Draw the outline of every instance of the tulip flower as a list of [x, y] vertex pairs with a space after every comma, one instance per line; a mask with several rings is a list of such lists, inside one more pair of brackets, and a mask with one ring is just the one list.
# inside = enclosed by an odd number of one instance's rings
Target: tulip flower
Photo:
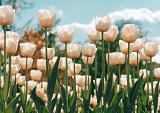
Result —
[[42, 72], [39, 70], [31, 70], [30, 72], [30, 76], [32, 80], [39, 81], [41, 80], [42, 76]]
[[143, 61], [149, 61], [150, 59], [150, 57], [146, 55], [146, 54], [143, 47], [140, 51], [140, 59]]
[[[138, 57], [139, 58], [137, 63], [137, 60], [137, 53], [135, 52], [133, 52], [128, 55], [130, 55], [129, 64], [131, 65], [135, 65], [139, 63], [140, 59], [140, 57]], [[140, 56], [139, 53], [138, 56]]]
[[49, 84], [45, 81], [42, 82], [41, 80], [41, 82], [37, 84], [37, 88], [43, 88], [46, 93], [47, 91], [47, 86]]
[[98, 97], [94, 96], [92, 98], [91, 96], [90, 103], [93, 107], [95, 107], [97, 106], [97, 98]]
[[58, 35], [60, 42], [65, 43], [70, 43], [73, 39], [73, 33], [74, 29], [72, 25], [66, 25], [64, 26], [58, 27], [57, 30]]
[[100, 17], [96, 18], [96, 26], [95, 26], [97, 31], [104, 32], [108, 31], [108, 30], [110, 27], [111, 22], [109, 16], [103, 16], [105, 17]]
[[67, 49], [67, 53], [68, 57], [74, 59], [79, 57], [81, 53], [80, 48], [78, 44], [68, 44]]
[[21, 75], [20, 73], [15, 74], [17, 75], [12, 75], [12, 85], [17, 84], [17, 82]]
[[124, 41], [128, 43], [132, 43], [135, 42], [138, 36], [138, 27], [134, 24], [125, 24], [122, 29], [121, 32], [121, 36], [123, 40]]
[[160, 68], [155, 68], [154, 71], [154, 75], [156, 78], [160, 79]]
[[17, 82], [18, 85], [23, 86], [25, 85], [25, 76], [20, 76]]
[[32, 57], [36, 50], [36, 44], [31, 43], [27, 42], [28, 43], [20, 43], [20, 47], [21, 55], [25, 57]]
[[129, 51], [130, 54], [133, 50], [133, 48], [131, 44], [128, 52], [128, 44], [122, 40], [119, 40], [119, 46], [120, 50], [122, 53], [127, 55]]
[[[33, 60], [32, 58], [25, 58], [20, 58], [20, 65], [23, 70], [26, 70], [26, 68], [31, 69], [32, 68]], [[27, 68], [26, 65], [26, 59], [27, 59]]]
[[56, 57], [53, 57], [50, 61], [49, 59], [49, 63], [51, 67], [52, 70], [54, 66], [58, 57], [54, 56]]
[[44, 59], [37, 59], [37, 66], [38, 70], [46, 71], [46, 60]]
[[37, 84], [38, 83], [33, 80], [29, 80], [28, 83], [28, 91], [31, 92], [36, 86]]
[[95, 54], [97, 50], [96, 46], [97, 45], [88, 43], [86, 44], [82, 47], [82, 55], [88, 57], [93, 57]]
[[[84, 64], [93, 64], [95, 56], [91, 57], [87, 57], [82, 55], [82, 59]], [[87, 59], [88, 59], [88, 60], [87, 61]]]
[[[87, 80], [85, 80], [85, 76], [82, 75], [76, 75], [76, 85], [78, 85], [79, 87], [84, 87], [85, 86], [85, 81], [87, 81], [87, 83], [86, 84], [89, 85], [91, 81], [91, 76], [89, 76], [89, 79], [87, 78]], [[89, 82], [88, 82], [89, 81]]]
[[[47, 53], [48, 51], [47, 55], [49, 60], [53, 58], [55, 54], [55, 49], [53, 48], [47, 48]], [[43, 57], [45, 60], [45, 53], [46, 55], [45, 51], [45, 47], [44, 46], [41, 50], [42, 59]]]
[[119, 32], [118, 29], [118, 27], [114, 25], [111, 25], [108, 31], [106, 32], [104, 32], [104, 40], [108, 42], [112, 42], [115, 41]]
[[93, 42], [97, 42], [100, 38], [100, 34], [99, 33], [95, 28], [91, 27], [89, 27], [88, 30], [87, 34], [88, 34], [89, 39]]
[[146, 42], [144, 45], [144, 50], [146, 55], [150, 57], [152, 57], [156, 55], [158, 51], [158, 45], [156, 43], [152, 42]]
[[150, 75], [150, 71], [149, 71], [146, 69], [142, 69], [139, 71], [139, 75], [140, 77], [143, 76], [143, 79], [149, 78], [147, 77]]
[[[69, 70], [71, 72], [72, 75], [78, 75], [81, 70], [81, 64], [77, 64], [77, 63], [74, 64], [74, 63], [71, 63], [68, 66], [69, 67], [68, 69], [69, 69]], [[76, 68], [74, 69], [74, 68]], [[75, 67], [74, 67], [75, 66]]]
[[56, 15], [57, 14], [53, 11], [48, 10], [44, 9], [40, 9], [38, 12], [38, 19], [40, 24], [42, 28], [51, 28], [53, 25], [55, 21]]
[[11, 56], [11, 64], [16, 64], [20, 65], [20, 55], [16, 55], [18, 56]]
[[0, 25], [4, 26], [11, 25], [13, 22], [14, 16], [14, 12], [12, 8], [12, 6], [7, 5], [5, 6], [0, 6], [0, 15], [1, 13], [0, 18]]
[[[21, 68], [22, 67], [17, 64], [12, 64], [11, 67], [11, 73], [12, 75], [16, 75], [19, 71]], [[6, 71], [8, 74], [9, 70], [9, 65], [6, 65]]]
[[132, 46], [133, 52], [139, 52], [142, 48], [146, 40], [145, 38], [140, 38], [136, 39], [136, 41], [132, 43]]
[[43, 98], [45, 94], [44, 89], [42, 88], [37, 88], [36, 91], [37, 96], [41, 98]]
[[[61, 57], [59, 64], [59, 69], [64, 70], [66, 70], [66, 57]], [[72, 59], [68, 58], [67, 61], [67, 65], [72, 62]]]
[[[147, 84], [149, 85], [149, 90], [146, 88], [148, 87], [146, 83], [145, 85], [144, 90], [151, 95], [152, 93], [152, 83]], [[157, 84], [157, 81], [153, 81], [153, 89], [155, 89]], [[152, 99], [153, 99], [153, 98], [152, 97]]]

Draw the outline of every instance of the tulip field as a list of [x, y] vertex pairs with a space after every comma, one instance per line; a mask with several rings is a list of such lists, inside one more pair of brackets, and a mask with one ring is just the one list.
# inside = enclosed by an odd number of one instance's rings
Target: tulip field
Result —
[[[140, 29], [138, 25], [129, 23], [125, 23], [120, 29], [117, 25], [113, 25], [109, 16], [96, 17], [93, 22], [89, 25], [86, 34], [88, 42], [86, 43], [77, 43], [73, 42], [75, 29], [72, 24], [68, 25], [59, 26], [55, 28], [54, 25], [56, 18], [56, 12], [45, 9], [38, 10], [36, 19], [37, 19], [43, 32], [38, 34], [36, 31], [31, 31], [34, 35], [27, 34], [22, 36], [16, 31], [9, 30], [8, 27], [12, 25], [14, 20], [14, 13], [12, 7], [8, 5], [0, 6], [0, 23], [2, 30], [0, 33], [0, 107], [0, 113], [160, 113], [160, 102], [159, 89], [160, 69], [157, 64], [153, 62], [153, 58], [158, 52], [158, 43], [149, 41], [140, 35]], [[63, 50], [57, 49], [57, 47], [51, 44], [51, 39], [49, 34], [52, 28], [56, 30], [54, 35], [63, 46]], [[33, 38], [25, 38], [28, 36], [35, 37]], [[42, 38], [34, 38], [37, 36]]]

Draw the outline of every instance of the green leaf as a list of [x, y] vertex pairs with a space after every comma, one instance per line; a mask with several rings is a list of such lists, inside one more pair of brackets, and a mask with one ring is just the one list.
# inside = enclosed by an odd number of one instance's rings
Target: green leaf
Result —
[[57, 100], [58, 92], [52, 101], [51, 111], [53, 111], [54, 108], [56, 104]]
[[[62, 103], [63, 102], [61, 97], [60, 100], [56, 107], [56, 112], [54, 113], [61, 113]], [[65, 113], [67, 113], [66, 111]]]
[[97, 104], [99, 105], [101, 100], [102, 94], [102, 80], [100, 80], [100, 81], [97, 93]]
[[52, 100], [52, 97], [54, 92], [55, 84], [56, 86], [56, 81], [58, 77], [58, 68], [60, 57], [61, 56], [59, 56], [51, 72], [49, 76], [48, 82], [47, 91], [48, 100]]
[[38, 111], [40, 110], [42, 106], [45, 106], [45, 102], [39, 97], [36, 95], [36, 86], [31, 93], [31, 98], [34, 102]]
[[67, 101], [66, 96], [66, 92], [64, 87], [60, 84], [62, 96], [64, 105], [64, 112], [67, 113], [68, 112], [67, 110], [67, 106], [66, 99]]
[[9, 89], [9, 85], [10, 77], [8, 73], [5, 78], [4, 84], [3, 87], [3, 97], [4, 101], [7, 101], [8, 97]]
[[159, 86], [159, 80], [156, 86], [155, 91], [153, 95], [153, 101], [154, 109], [154, 113], [158, 112], [157, 111], [157, 109], [158, 105], [157, 107], [158, 103], [158, 92], [159, 88], [158, 90]]
[[3, 111], [3, 103], [0, 99], [0, 113], [4, 112]]
[[128, 97], [124, 96], [123, 101], [124, 109], [124, 113], [132, 113], [133, 109], [132, 105], [130, 104], [129, 99]]
[[88, 98], [88, 94], [87, 93], [89, 92], [85, 91], [82, 91], [83, 104], [83, 108], [85, 112], [86, 113], [87, 113], [89, 109], [90, 99]]
[[15, 105], [17, 105], [20, 95], [19, 95], [13, 99], [7, 106], [5, 110], [6, 113], [12, 113], [15, 108]]
[[76, 106], [77, 98], [77, 94], [76, 91], [73, 95], [69, 106], [70, 106], [70, 110], [69, 113], [75, 113], [76, 111]]
[[135, 104], [135, 102], [138, 95], [139, 90], [140, 91], [142, 83], [143, 83], [143, 81], [142, 76], [134, 85], [131, 90], [130, 95], [130, 103], [133, 107]]

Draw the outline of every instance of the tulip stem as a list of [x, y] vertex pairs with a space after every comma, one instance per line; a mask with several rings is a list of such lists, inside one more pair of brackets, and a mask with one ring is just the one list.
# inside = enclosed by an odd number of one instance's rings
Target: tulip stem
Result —
[[147, 70], [147, 60], [146, 62], [145, 68], [146, 70], [146, 75], [147, 79], [146, 77], [147, 81], [147, 99], [148, 101], [146, 102], [149, 102], [149, 78]]
[[[9, 73], [8, 77], [9, 75], [9, 81], [8, 79], [9, 83], [8, 91], [9, 91], [12, 84], [10, 83], [12, 82], [11, 79], [12, 79], [11, 74], [11, 68], [12, 70], [11, 65], [11, 55], [9, 55]], [[12, 89], [12, 88], [11, 87], [11, 89]]]
[[[104, 84], [105, 70], [105, 64], [104, 51], [104, 45], [103, 32], [101, 32], [102, 40], [102, 71], [101, 75], [102, 85], [102, 94], [104, 94]], [[106, 78], [107, 80], [107, 77]]]
[[122, 66], [118, 65], [118, 83], [120, 84], [121, 72], [121, 67]]
[[[137, 52], [137, 75], [140, 75], [139, 74], [139, 55], [138, 57], [139, 52]], [[139, 77], [140, 76], [138, 76], [138, 77]]]
[[65, 74], [65, 78], [66, 92], [66, 105], [67, 103], [66, 107], [67, 106], [66, 110], [68, 113], [68, 67], [67, 54], [67, 43], [65, 43], [65, 48], [66, 62], [66, 67]]
[[[48, 64], [48, 54], [46, 53], [48, 53], [47, 49], [48, 45], [47, 41], [48, 42], [47, 32], [47, 28], [45, 28], [45, 52], [46, 66], [46, 70], [47, 80], [48, 82], [49, 76], [49, 71], [48, 67], [49, 69]], [[42, 81], [41, 80], [41, 82], [42, 82]], [[43, 86], [42, 85], [42, 87], [43, 87]]]
[[128, 97], [130, 97], [130, 92], [129, 94], [130, 86], [130, 80], [128, 79], [130, 79], [129, 75], [130, 77], [130, 64], [129, 66], [130, 54], [129, 56], [130, 52], [130, 43], [128, 43], [128, 51], [127, 64], [127, 85]]
[[152, 94], [152, 98], [153, 96], [153, 73], [152, 69], [153, 71], [152, 66], [152, 57], [150, 57], [150, 68], [151, 80], [151, 84]]
[[4, 34], [4, 79], [5, 81], [6, 71], [6, 58], [7, 60], [6, 56], [7, 58], [6, 51], [6, 34], [7, 26], [3, 26]]
[[132, 68], [133, 72], [132, 83], [132, 87], [134, 85], [135, 73], [135, 68], [133, 64]]
[[88, 58], [89, 60], [88, 56], [87, 59], [86, 70], [85, 83], [85, 92], [87, 89], [87, 80], [89, 72], [87, 71], [89, 70], [88, 67]]
[[74, 94], [76, 91], [76, 79], [75, 66], [75, 59], [73, 59], [74, 63], [74, 85], [73, 83]]
[[97, 92], [97, 53], [95, 53], [95, 84], [96, 94]]
[[28, 58], [26, 56], [26, 77], [25, 75], [26, 83], [26, 92], [25, 103], [27, 106], [27, 99], [28, 87]]
[[107, 65], [108, 69], [107, 73], [108, 71], [108, 76], [109, 78], [110, 71], [109, 60], [111, 59], [109, 59], [110, 47], [110, 42], [108, 42], [108, 53], [107, 51], [108, 57], [108, 67]]

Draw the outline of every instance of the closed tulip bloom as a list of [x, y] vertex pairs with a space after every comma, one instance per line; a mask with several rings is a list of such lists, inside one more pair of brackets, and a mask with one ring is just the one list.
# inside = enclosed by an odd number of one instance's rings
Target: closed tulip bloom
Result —
[[77, 44], [68, 44], [67, 49], [67, 53], [68, 57], [74, 59], [79, 57], [81, 53], [80, 46]]
[[[120, 51], [124, 54], [128, 54], [128, 43], [125, 42], [121, 40], [119, 40], [119, 45]], [[132, 45], [130, 45], [130, 49], [129, 52], [130, 54], [133, 50]]]
[[39, 70], [31, 70], [30, 72], [30, 76], [32, 80], [39, 81], [41, 80], [42, 76], [42, 72]]
[[45, 94], [44, 89], [42, 88], [37, 88], [36, 91], [37, 96], [41, 98], [43, 98]]
[[16, 55], [18, 56], [11, 56], [11, 64], [19, 64], [20, 66], [20, 55]]
[[[20, 58], [20, 64], [22, 69], [25, 70], [26, 68], [26, 58]], [[27, 68], [30, 69], [32, 68], [33, 60], [32, 58], [27, 58]]]
[[92, 97], [91, 97], [90, 101], [90, 105], [94, 107], [98, 106], [97, 105], [97, 98], [98, 97], [94, 96]]
[[[16, 79], [16, 81], [18, 81], [18, 79], [20, 78], [21, 75], [21, 73], [17, 73], [16, 76], [15, 75], [12, 75], [12, 85], [14, 85], [15, 82], [15, 79]], [[18, 83], [16, 82], [16, 84]], [[16, 77], [16, 78], [15, 78]]]
[[[66, 57], [61, 57], [59, 64], [59, 69], [64, 70], [66, 70]], [[67, 63], [67, 64], [72, 63], [72, 59], [68, 58]]]
[[82, 47], [82, 55], [88, 57], [93, 57], [95, 54], [97, 50], [96, 46], [97, 45], [88, 43], [86, 44]]
[[41, 85], [45, 92], [47, 91], [47, 87], [48, 83], [45, 81], [41, 82], [40, 81], [37, 85], [37, 88], [41, 88]]
[[46, 71], [46, 60], [44, 59], [37, 59], [37, 66], [38, 70]]
[[60, 42], [65, 43], [70, 43], [73, 39], [73, 33], [74, 29], [72, 25], [66, 25], [64, 26], [58, 27], [57, 30], [58, 35]]
[[52, 70], [54, 66], [58, 57], [54, 56], [56, 57], [53, 57], [50, 61], [49, 59], [49, 63], [51, 67]]
[[109, 28], [111, 23], [109, 16], [105, 16], [103, 17], [98, 17], [96, 20], [96, 26], [95, 26], [97, 31], [104, 32], [108, 31]]
[[[127, 76], [125, 75], [121, 75], [120, 82], [120, 84], [122, 88], [123, 89], [127, 88]], [[131, 74], [130, 76], [130, 80], [129, 78], [130, 82], [129, 80], [130, 84], [132, 83], [131, 78]]]
[[152, 42], [148, 42], [144, 44], [144, 49], [145, 53], [147, 56], [152, 57], [156, 55], [158, 51], [158, 45], [156, 43]]
[[[149, 93], [147, 89], [147, 84], [145, 84], [144, 90], [151, 95], [152, 93], [152, 87], [151, 83], [148, 83], [149, 89]], [[153, 81], [153, 89], [155, 89], [157, 84], [157, 81]]]
[[135, 43], [134, 41], [132, 45], [134, 53], [135, 52], [139, 52], [143, 46], [145, 42], [145, 39], [143, 38], [138, 38], [140, 39], [136, 39]]
[[156, 78], [160, 79], [160, 68], [155, 68], [154, 71], [154, 75]]
[[[12, 64], [11, 67], [11, 73], [12, 75], [16, 75], [19, 71], [21, 68], [22, 67], [17, 64]], [[9, 64], [7, 64], [6, 67], [6, 71], [8, 74], [9, 70]]]
[[114, 53], [109, 53], [109, 63], [108, 60], [108, 54], [106, 54], [106, 60], [109, 65], [116, 65], [116, 52], [112, 52]]
[[137, 53], [135, 52], [133, 52], [129, 54], [130, 56], [129, 63], [130, 65], [134, 65], [138, 64], [140, 60], [140, 56], [138, 52], [138, 63], [137, 60]]
[[104, 40], [110, 42], [111, 42], [115, 41], [119, 32], [118, 29], [118, 27], [114, 25], [111, 25], [111, 26], [107, 32], [104, 32]]
[[[80, 87], [84, 87], [85, 85], [85, 76], [81, 75], [76, 75], [76, 85], [78, 85]], [[91, 81], [91, 76], [89, 74], [89, 84], [88, 81], [88, 76], [87, 78], [86, 82], [87, 80], [87, 85], [89, 85]]]
[[29, 80], [28, 83], [28, 89], [30, 93], [36, 86], [37, 84], [38, 83], [32, 80]]
[[139, 76], [141, 77], [142, 75], [144, 80], [145, 79], [150, 75], [150, 71], [145, 69], [141, 69], [139, 72]]
[[[82, 59], [84, 64], [93, 64], [95, 56], [91, 57], [87, 57], [82, 55]], [[88, 59], [88, 60], [87, 61], [87, 59]]]
[[40, 24], [42, 28], [51, 28], [53, 25], [55, 21], [56, 15], [57, 14], [53, 11], [48, 10], [44, 9], [40, 9], [38, 12], [38, 19]]
[[87, 33], [90, 40], [94, 42], [98, 41], [100, 39], [100, 35], [98, 31], [94, 28], [93, 27], [89, 27], [88, 32]]
[[135, 40], [136, 42], [136, 40], [138, 36], [138, 27], [134, 24], [125, 24], [122, 29], [121, 32], [121, 36], [123, 40], [124, 41], [128, 43], [133, 43]]
[[143, 61], [149, 61], [150, 59], [150, 57], [146, 55], [146, 54], [143, 47], [140, 51], [140, 59]]
[[31, 43], [27, 42], [28, 43], [20, 43], [20, 47], [21, 55], [27, 57], [32, 57], [36, 50], [36, 44]]
[[[76, 62], [75, 67], [75, 75], [78, 75], [81, 70], [81, 64], [77, 64]], [[74, 63], [71, 63], [67, 66], [70, 68], [68, 68], [71, 74], [74, 75]]]
[[0, 15], [1, 13], [0, 18], [0, 25], [4, 26], [11, 25], [13, 22], [14, 16], [14, 12], [12, 8], [12, 6], [7, 5], [5, 6], [0, 6]]
[[117, 52], [116, 55], [117, 56], [116, 59], [116, 64], [119, 65], [126, 63], [125, 62], [125, 54], [121, 53], [122, 52]]
[[25, 76], [20, 76], [17, 82], [17, 84], [21, 86], [21, 85], [25, 85]]
[[[47, 48], [47, 52], [48, 58], [49, 60], [53, 58], [55, 54], [55, 49], [53, 48]], [[43, 57], [45, 60], [45, 48], [44, 46], [41, 50], [42, 59]]]

